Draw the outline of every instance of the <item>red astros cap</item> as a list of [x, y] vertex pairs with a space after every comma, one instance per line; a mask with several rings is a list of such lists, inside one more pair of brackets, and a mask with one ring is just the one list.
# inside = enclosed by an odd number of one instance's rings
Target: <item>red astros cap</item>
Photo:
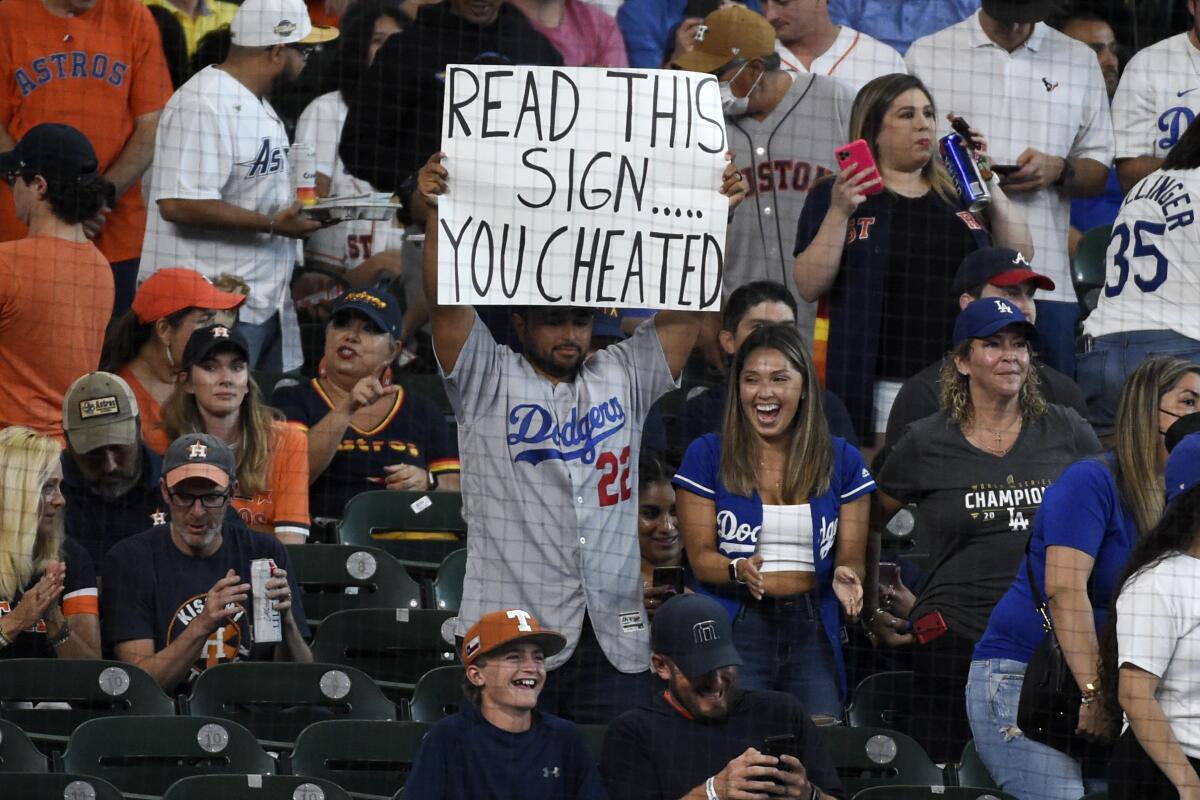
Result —
[[229, 310], [239, 307], [246, 299], [245, 295], [221, 291], [204, 276], [194, 270], [178, 267], [159, 269], [139, 287], [132, 304], [132, 308], [140, 322], [144, 324], [156, 321], [184, 309], [191, 307], [218, 310]]
[[527, 642], [539, 645], [547, 658], [558, 653], [566, 646], [566, 639], [559, 633], [543, 629], [537, 619], [529, 612], [517, 608], [492, 612], [485, 615], [468, 630], [463, 645], [462, 659], [464, 666], [470, 666], [476, 659], [505, 645], [518, 642]]

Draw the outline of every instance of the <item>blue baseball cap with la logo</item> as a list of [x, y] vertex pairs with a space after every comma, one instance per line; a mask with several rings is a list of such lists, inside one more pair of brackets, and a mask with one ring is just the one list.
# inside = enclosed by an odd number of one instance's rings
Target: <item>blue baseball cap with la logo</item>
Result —
[[988, 337], [1014, 325], [1029, 338], [1034, 338], [1035, 330], [1020, 309], [1010, 301], [1004, 298], [990, 297], [974, 301], [961, 311], [956, 320], [953, 333], [953, 342], [955, 346], [968, 339]]

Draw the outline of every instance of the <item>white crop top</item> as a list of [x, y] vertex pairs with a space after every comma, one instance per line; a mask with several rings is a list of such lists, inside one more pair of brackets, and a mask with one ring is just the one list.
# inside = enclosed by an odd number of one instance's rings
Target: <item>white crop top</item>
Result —
[[764, 557], [760, 572], [815, 572], [813, 556], [813, 532], [811, 508], [809, 504], [793, 505], [763, 505], [763, 521], [757, 540], [757, 555]]

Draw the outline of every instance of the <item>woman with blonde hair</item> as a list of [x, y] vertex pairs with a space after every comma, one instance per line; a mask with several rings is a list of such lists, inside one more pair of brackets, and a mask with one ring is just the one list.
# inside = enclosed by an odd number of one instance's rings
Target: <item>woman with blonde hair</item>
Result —
[[0, 618], [0, 658], [29, 657], [100, 658], [98, 603], [94, 565], [83, 546], [63, 536], [62, 513], [65, 503], [61, 490], [60, 446], [56, 441], [23, 427], [15, 426], [0, 430], [0, 606], [5, 612]]
[[722, 433], [705, 434], [690, 445], [674, 480], [680, 525], [690, 566], [699, 582], [697, 589], [718, 599], [731, 614], [735, 644], [744, 661], [738, 682], [748, 688], [782, 690], [796, 695], [811, 715], [841, 719], [846, 692], [845, 671], [841, 646], [842, 615], [854, 620], [861, 611], [870, 494], [876, 487], [857, 449], [829, 434], [821, 403], [821, 391], [803, 339], [792, 324], [770, 324], [756, 329], [743, 343], [734, 359]]
[[1034, 330], [1019, 308], [1003, 297], [972, 301], [957, 317], [953, 335], [954, 346], [941, 375], [943, 409], [911, 425], [887, 457], [879, 476], [883, 509], [892, 514], [903, 504], [912, 504], [931, 553], [927, 577], [909, 617], [916, 641], [912, 657], [915, 696], [910, 731], [935, 761], [956, 760], [971, 735], [965, 712], [965, 685], [975, 643], [983, 633], [993, 608], [1014, 580], [1034, 518], [1046, 490], [1069, 464], [1100, 451], [1099, 441], [1074, 409], [1045, 402], [1030, 364], [1029, 338]]
[[[822, 182], [810, 192], [798, 223], [793, 274], [801, 295], [810, 302], [827, 298], [828, 332], [819, 324], [818, 346], [826, 346], [826, 388], [844, 400], [857, 430], [864, 435], [884, 432], [889, 411], [901, 383], [941, 356], [954, 321], [952, 282], [959, 264], [969, 252], [994, 244], [1016, 250], [1032, 259], [1032, 238], [1022, 215], [995, 182], [991, 183], [992, 201], [985, 214], [966, 210], [941, 159], [936, 154], [936, 113], [933, 98], [919, 79], [903, 73], [874, 78], [859, 91], [852, 108], [848, 140], [865, 140], [878, 167], [879, 177], [862, 165], [847, 163], [834, 179]], [[977, 147], [986, 147], [981, 134], [972, 131]]]
[[[1079, 708], [1079, 731], [1100, 739], [1108, 734], [1096, 701], [1102, 687], [1098, 676], [1099, 654], [1098, 633], [1104, 629], [1119, 577], [1137, 541], [1155, 527], [1164, 510], [1163, 484], [1167, 458], [1163, 435], [1177, 417], [1195, 413], [1200, 398], [1200, 365], [1167, 356], [1145, 361], [1126, 381], [1120, 396], [1114, 449], [1102, 457], [1085, 459], [1068, 467], [1046, 494], [1034, 523], [1028, 554], [1006, 595], [999, 601], [975, 650], [967, 685], [967, 708], [977, 750], [999, 788], [1027, 800], [1074, 800], [1095, 786], [1080, 760], [1023, 736], [1008, 737], [1001, 732], [1017, 723], [1017, 710], [1027, 665], [1045, 634], [1034, 600], [1046, 603], [1071, 673], [1084, 698]], [[1030, 570], [1038, 587], [1032, 589], [1028, 576]]]
[[237, 490], [232, 504], [247, 527], [272, 535], [285, 544], [303, 543], [309, 534], [309, 475], [307, 439], [301, 430], [284, 422], [264, 401], [250, 372], [248, 347], [236, 328], [217, 325], [194, 330], [182, 355], [182, 371], [179, 384], [163, 408], [163, 427], [157, 449], [165, 450], [168, 444], [182, 434], [204, 432], [219, 438], [232, 448], [237, 458]]

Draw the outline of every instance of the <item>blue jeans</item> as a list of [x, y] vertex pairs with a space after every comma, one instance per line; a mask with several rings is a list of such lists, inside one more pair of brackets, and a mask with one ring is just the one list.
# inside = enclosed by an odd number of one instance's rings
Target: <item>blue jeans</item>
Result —
[[116, 318], [121, 316], [130, 309], [136, 290], [140, 258], [110, 263], [114, 281], [114, 305], [112, 317]]
[[1043, 300], [1036, 300], [1036, 328], [1039, 340], [1035, 343], [1038, 357], [1045, 363], [1070, 377], [1074, 377], [1076, 369], [1075, 340], [1080, 311], [1078, 303]]
[[262, 323], [254, 323], [238, 322], [237, 329], [245, 339], [249, 348], [250, 364], [252, 369], [281, 373], [283, 364], [281, 323], [279, 314], [275, 313], [271, 318]]
[[765, 597], [760, 601], [748, 601], [733, 622], [733, 641], [744, 663], [738, 670], [738, 684], [747, 689], [767, 689], [787, 692], [798, 698], [809, 715], [827, 715], [841, 720], [843, 714], [843, 700], [833, 650], [820, 619], [816, 592], [786, 597]]
[[1027, 663], [1007, 659], [991, 659], [971, 662], [966, 694], [967, 711], [976, 748], [983, 762], [999, 788], [1023, 800], [1077, 800], [1087, 792], [1104, 790], [1103, 782], [1083, 778], [1080, 762], [1046, 745], [1027, 739], [1016, 725], [1018, 704]]
[[1077, 381], [1087, 403], [1089, 420], [1099, 433], [1109, 433], [1115, 425], [1118, 399], [1125, 379], [1147, 359], [1157, 356], [1172, 356], [1194, 362], [1200, 362], [1200, 342], [1169, 330], [1144, 330], [1105, 335], [1092, 339], [1092, 350], [1078, 355]]

